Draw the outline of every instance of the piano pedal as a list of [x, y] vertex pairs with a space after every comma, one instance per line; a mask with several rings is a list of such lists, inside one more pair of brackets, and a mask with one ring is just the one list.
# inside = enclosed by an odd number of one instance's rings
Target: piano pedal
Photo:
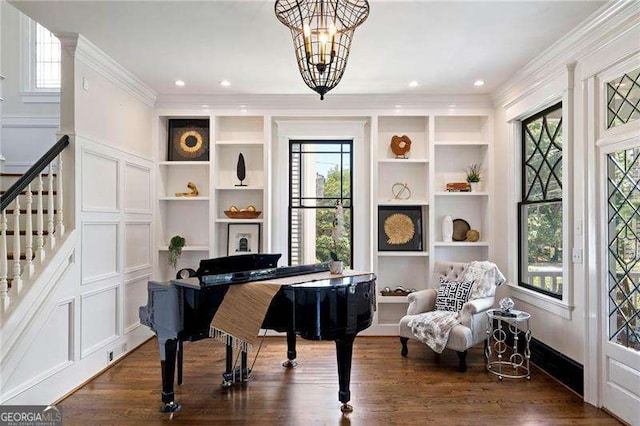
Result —
[[282, 363], [282, 366], [286, 368], [295, 368], [298, 366], [298, 362], [296, 360], [292, 360], [288, 359]]
[[235, 368], [232, 372], [228, 373], [222, 373], [223, 380], [222, 385], [224, 388], [232, 386], [234, 384], [240, 384], [246, 382], [250, 378], [251, 372], [251, 368], [245, 368], [241, 370], [240, 368]]
[[175, 402], [176, 401], [171, 401], [173, 402], [165, 403], [161, 408], [161, 412], [164, 413], [173, 413], [178, 411], [181, 409], [181, 405]]

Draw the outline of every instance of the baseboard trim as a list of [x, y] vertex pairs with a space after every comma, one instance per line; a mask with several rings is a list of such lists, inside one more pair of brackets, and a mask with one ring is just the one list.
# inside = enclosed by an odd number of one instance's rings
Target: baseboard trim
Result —
[[[532, 337], [530, 342], [531, 362], [550, 376], [564, 385], [580, 396], [584, 398], [584, 369], [583, 365], [570, 358], [540, 341]], [[525, 340], [522, 331], [519, 334], [519, 351], [522, 353]], [[507, 344], [513, 347], [513, 337], [507, 333]]]
[[582, 397], [584, 397], [584, 369], [583, 365], [570, 358], [536, 339], [532, 338], [530, 343], [531, 357], [531, 362], [557, 380], [575, 392]]

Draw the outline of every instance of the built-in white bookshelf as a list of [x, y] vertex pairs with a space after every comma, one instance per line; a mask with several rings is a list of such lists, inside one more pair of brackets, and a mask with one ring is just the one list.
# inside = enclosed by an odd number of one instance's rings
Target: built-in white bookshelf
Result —
[[[227, 255], [228, 225], [254, 223], [261, 227], [261, 251], [269, 246], [265, 238], [267, 234], [263, 228], [268, 225], [267, 202], [267, 172], [265, 134], [265, 120], [263, 116], [227, 116], [209, 115], [203, 116], [186, 113], [184, 114], [158, 115], [157, 141], [158, 153], [157, 171], [158, 181], [157, 208], [159, 220], [156, 232], [156, 259], [158, 279], [170, 279], [177, 273], [168, 264], [168, 245], [174, 234], [185, 237], [186, 243], [176, 269], [187, 267], [197, 268], [201, 259]], [[205, 161], [168, 161], [169, 119], [195, 119], [209, 120], [209, 159]], [[232, 206], [242, 210], [252, 206], [261, 213], [256, 219], [228, 218], [224, 212]], [[241, 152], [245, 160], [246, 176], [242, 183], [247, 186], [238, 186], [237, 169], [238, 157]], [[177, 196], [176, 193], [189, 192], [188, 182], [193, 182], [200, 193], [194, 197]]]
[[[375, 195], [372, 208], [376, 216], [373, 221], [373, 244], [377, 246], [380, 235], [378, 212], [381, 206], [419, 206], [422, 212], [423, 249], [419, 251], [382, 251], [374, 247], [372, 253], [373, 267], [378, 277], [377, 286], [377, 297], [376, 332], [380, 334], [396, 334], [398, 321], [406, 312], [408, 302], [406, 296], [382, 296], [380, 291], [387, 286], [392, 290], [399, 286], [408, 289], [424, 290], [431, 285], [431, 271], [436, 260], [470, 261], [487, 259], [491, 240], [490, 219], [491, 175], [492, 119], [490, 111], [482, 111], [477, 114], [458, 115], [454, 113], [439, 114], [379, 116], [374, 117], [372, 187]], [[476, 242], [466, 241], [442, 242], [442, 219], [447, 214], [467, 221], [471, 228], [480, 231], [480, 240]], [[479, 164], [482, 171], [481, 190], [474, 192], [446, 192], [446, 184], [452, 182], [466, 182], [466, 168], [472, 164]], [[396, 158], [390, 149], [391, 137], [408, 135], [412, 142], [409, 158]], [[400, 200], [394, 198], [392, 187], [397, 181], [410, 187], [411, 195], [408, 199]]]

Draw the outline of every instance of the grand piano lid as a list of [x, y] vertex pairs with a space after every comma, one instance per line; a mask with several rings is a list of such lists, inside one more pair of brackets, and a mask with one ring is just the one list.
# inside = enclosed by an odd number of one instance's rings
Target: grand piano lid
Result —
[[192, 277], [192, 278], [173, 280], [171, 282], [176, 285], [193, 288], [199, 288], [223, 285], [235, 284], [294, 276], [329, 271], [328, 263], [322, 263], [322, 264], [290, 266], [245, 271], [202, 276], [198, 278]]

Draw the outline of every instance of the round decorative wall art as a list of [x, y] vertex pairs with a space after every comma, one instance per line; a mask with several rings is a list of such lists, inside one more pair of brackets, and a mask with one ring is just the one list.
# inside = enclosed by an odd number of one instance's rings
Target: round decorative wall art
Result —
[[189, 130], [183, 132], [180, 137], [180, 141], [179, 146], [182, 151], [182, 155], [189, 158], [193, 158], [197, 157], [202, 154], [203, 148], [203, 139], [201, 134], [194, 130]]
[[403, 213], [394, 213], [385, 220], [384, 226], [384, 230], [387, 237], [387, 243], [391, 245], [404, 244], [411, 241], [415, 233], [415, 228], [412, 219]]

